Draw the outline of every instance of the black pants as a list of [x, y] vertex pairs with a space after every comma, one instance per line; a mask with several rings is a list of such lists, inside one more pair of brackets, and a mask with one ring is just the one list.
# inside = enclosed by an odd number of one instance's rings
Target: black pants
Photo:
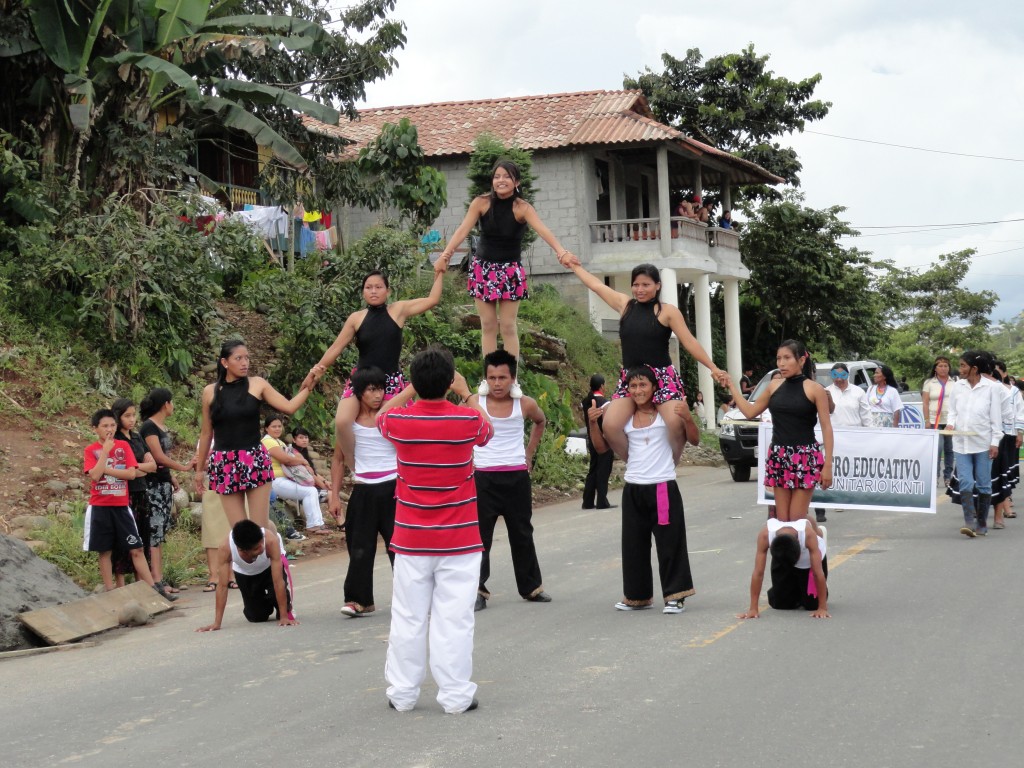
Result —
[[[269, 621], [271, 615], [277, 613], [277, 603], [272, 574], [272, 569], [268, 566], [264, 571], [254, 576], [250, 576], [234, 572], [234, 579], [237, 584], [243, 603], [243, 614], [248, 621], [256, 623]], [[286, 575], [285, 580], [286, 599], [287, 609], [291, 610], [291, 597]], [[281, 618], [278, 614], [277, 619]]]
[[622, 543], [623, 591], [627, 601], [648, 601], [653, 599], [653, 582], [650, 559], [652, 535], [655, 543], [663, 598], [667, 600], [687, 597], [695, 593], [688, 559], [683, 502], [675, 480], [666, 483], [668, 499], [668, 525], [658, 525], [657, 489], [659, 484], [643, 485], [625, 483], [622, 499]]
[[596, 453], [592, 446], [588, 444], [589, 466], [583, 491], [582, 508], [591, 508], [595, 506], [595, 496], [597, 508], [607, 507], [609, 503], [607, 496], [609, 480], [613, 464], [614, 456], [613, 452], [609, 450], [602, 454]]
[[[811, 611], [817, 610], [819, 603], [818, 597], [808, 594], [808, 588], [811, 570], [783, 564], [773, 557], [770, 568], [771, 585], [767, 594], [770, 607], [781, 610], [793, 610], [799, 608]], [[822, 566], [826, 579], [828, 573], [827, 556], [822, 561]]]
[[485, 550], [482, 556], [479, 592], [487, 598], [491, 595], [485, 586], [490, 574], [489, 554], [492, 546], [494, 528], [499, 516], [503, 516], [508, 536], [517, 588], [520, 595], [525, 598], [539, 591], [542, 586], [542, 578], [533, 537], [531, 482], [528, 470], [501, 472], [476, 471], [475, 475], [480, 533]]
[[[365, 609], [374, 605], [373, 586], [373, 574], [378, 534], [388, 548], [394, 532], [396, 504], [395, 495], [396, 481], [392, 480], [384, 483], [374, 484], [356, 483], [349, 499], [345, 524], [346, 542], [349, 555], [349, 563], [344, 585], [344, 602], [353, 602]], [[388, 549], [388, 556], [393, 567], [395, 554]]]

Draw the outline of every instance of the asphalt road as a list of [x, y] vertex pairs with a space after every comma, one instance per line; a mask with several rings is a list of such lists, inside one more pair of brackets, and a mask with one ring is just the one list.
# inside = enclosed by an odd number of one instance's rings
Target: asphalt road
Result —
[[1024, 694], [1017, 665], [1024, 608], [1014, 581], [1024, 527], [1024, 516], [982, 540], [958, 536], [959, 513], [941, 501], [938, 515], [829, 512], [831, 620], [813, 620], [802, 612], [765, 611], [756, 622], [733, 618], [745, 607], [755, 539], [766, 512], [754, 504], [755, 484], [734, 484], [725, 469], [687, 468], [680, 472], [696, 590], [682, 615], [612, 610], [621, 590], [617, 510], [582, 511], [577, 500], [536, 511], [537, 544], [551, 604], [527, 604], [516, 595], [502, 526], [496, 533], [490, 607], [477, 615], [475, 669], [481, 707], [474, 713], [444, 715], [429, 677], [416, 711], [398, 714], [385, 706], [383, 670], [389, 619], [390, 574], [382, 555], [377, 562], [377, 614], [354, 620], [339, 615], [345, 555], [296, 562], [298, 628], [247, 625], [234, 594], [223, 631], [197, 635], [192, 629], [211, 620], [213, 596], [192, 591], [153, 626], [104, 634], [96, 647], [0, 662], [0, 766], [163, 766], [167, 765], [282, 766], [739, 766], [976, 767], [1021, 765]]

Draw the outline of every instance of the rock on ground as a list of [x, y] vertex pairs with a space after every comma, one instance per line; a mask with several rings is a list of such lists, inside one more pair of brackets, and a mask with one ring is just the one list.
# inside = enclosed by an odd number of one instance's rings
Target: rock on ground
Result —
[[36, 556], [22, 541], [0, 534], [0, 639], [0, 651], [33, 647], [41, 644], [35, 636], [23, 628], [17, 617], [18, 613], [56, 605], [83, 597], [86, 593], [52, 564]]

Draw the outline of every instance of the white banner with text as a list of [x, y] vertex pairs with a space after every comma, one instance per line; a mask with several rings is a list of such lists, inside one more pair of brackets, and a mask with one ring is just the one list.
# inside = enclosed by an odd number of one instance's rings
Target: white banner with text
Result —
[[[815, 488], [811, 504], [812, 508], [855, 510], [860, 509], [931, 513], [936, 513], [936, 468], [939, 434], [936, 430], [891, 428], [873, 429], [834, 428], [833, 485], [827, 490]], [[759, 429], [758, 462], [758, 504], [774, 504], [773, 489], [764, 487], [764, 465], [772, 434], [772, 423], [763, 422]], [[817, 440], [821, 439], [820, 431], [816, 431]]]

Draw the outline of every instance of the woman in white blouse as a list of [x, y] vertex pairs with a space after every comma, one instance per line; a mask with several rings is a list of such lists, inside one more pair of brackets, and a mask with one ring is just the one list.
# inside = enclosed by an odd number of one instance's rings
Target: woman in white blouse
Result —
[[888, 366], [882, 365], [874, 370], [874, 382], [867, 391], [867, 399], [870, 418], [874, 427], [898, 427], [903, 404], [899, 394], [899, 387], [892, 371]]

